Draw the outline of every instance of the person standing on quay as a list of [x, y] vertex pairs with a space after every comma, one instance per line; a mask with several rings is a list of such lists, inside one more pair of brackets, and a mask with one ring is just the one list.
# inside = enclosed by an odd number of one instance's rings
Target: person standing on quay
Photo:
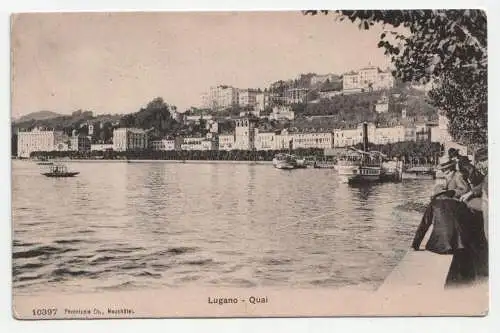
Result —
[[469, 184], [471, 188], [471, 190], [460, 197], [460, 200], [466, 202], [472, 199], [476, 198], [480, 198], [482, 195], [482, 190], [484, 175], [479, 172], [472, 164], [468, 157], [464, 156], [460, 156], [458, 159], [457, 168], [458, 170]]
[[444, 188], [449, 191], [453, 191], [453, 198], [459, 199], [471, 190], [470, 186], [461, 173], [456, 170], [456, 164], [455, 160], [450, 160], [445, 162], [438, 166], [438, 170], [442, 171], [445, 177], [445, 181]]
[[482, 278], [488, 276], [488, 252], [483, 221], [462, 199], [466, 194], [471, 192], [471, 187], [460, 172], [456, 170], [456, 161], [452, 159], [438, 166], [445, 176], [446, 180], [445, 185], [436, 185], [434, 193], [414, 237], [412, 248], [418, 252], [422, 241], [430, 226], [433, 225], [432, 233], [425, 247], [426, 250], [439, 254], [452, 254], [453, 258], [446, 279], [445, 287], [455, 286], [470, 283]]

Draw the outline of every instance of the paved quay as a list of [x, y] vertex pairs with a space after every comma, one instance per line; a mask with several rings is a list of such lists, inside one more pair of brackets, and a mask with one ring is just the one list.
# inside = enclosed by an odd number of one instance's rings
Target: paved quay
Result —
[[[445, 280], [452, 260], [452, 255], [439, 255], [425, 250], [417, 251], [410, 249], [405, 256], [377, 290], [374, 295], [380, 302], [380, 315], [388, 314], [398, 308], [398, 314], [412, 316], [416, 315], [431, 316], [443, 315], [454, 316], [483, 316], [488, 313], [489, 305], [489, 288], [488, 281], [483, 281], [465, 287], [444, 289]], [[424, 247], [432, 230], [429, 230], [420, 249]]]

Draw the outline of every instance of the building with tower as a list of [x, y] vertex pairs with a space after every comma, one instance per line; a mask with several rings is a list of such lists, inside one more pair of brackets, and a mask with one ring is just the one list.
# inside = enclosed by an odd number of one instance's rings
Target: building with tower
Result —
[[235, 138], [234, 149], [247, 150], [253, 150], [255, 147], [255, 128], [256, 122], [254, 119], [245, 117], [245, 118], [236, 119]]

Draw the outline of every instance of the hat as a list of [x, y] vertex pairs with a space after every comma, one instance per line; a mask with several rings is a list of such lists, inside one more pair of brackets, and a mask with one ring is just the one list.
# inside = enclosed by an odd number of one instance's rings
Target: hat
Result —
[[443, 171], [444, 170], [450, 169], [454, 167], [455, 167], [456, 163], [457, 162], [453, 160], [449, 160], [449, 161], [442, 163], [439, 165], [438, 165], [436, 169], [439, 170]]

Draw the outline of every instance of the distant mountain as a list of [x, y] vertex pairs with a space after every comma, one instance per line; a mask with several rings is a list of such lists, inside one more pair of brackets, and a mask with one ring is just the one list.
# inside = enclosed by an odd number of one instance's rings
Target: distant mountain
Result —
[[43, 120], [55, 118], [63, 116], [64, 115], [55, 112], [43, 110], [43, 111], [34, 112], [29, 114], [25, 115], [13, 120], [14, 123], [18, 123], [26, 121], [35, 120]]

